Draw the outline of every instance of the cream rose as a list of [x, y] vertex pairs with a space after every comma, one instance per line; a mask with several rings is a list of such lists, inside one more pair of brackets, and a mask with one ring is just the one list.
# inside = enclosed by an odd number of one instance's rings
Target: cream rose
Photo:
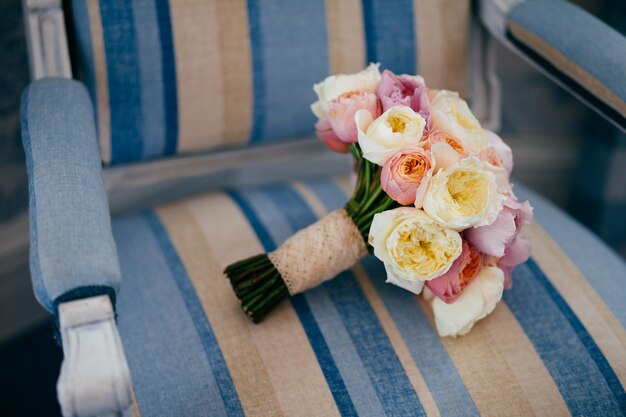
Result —
[[462, 240], [460, 234], [437, 223], [422, 210], [410, 207], [403, 207], [379, 213], [374, 216], [370, 230], [369, 243], [373, 246], [375, 256], [384, 263], [387, 274], [387, 282], [397, 285], [419, 295], [424, 285], [424, 281], [432, 279], [446, 273], [462, 250]]
[[459, 231], [472, 227], [482, 226], [491, 224], [496, 218], [506, 197], [499, 176], [475, 156], [470, 156], [436, 173], [432, 178], [423, 203], [423, 208], [434, 220], [451, 229]]
[[322, 82], [315, 84], [313, 88], [318, 97], [318, 101], [311, 105], [311, 110], [319, 119], [326, 120], [328, 109], [328, 103], [346, 93], [361, 91], [375, 93], [378, 85], [381, 79], [381, 74], [379, 70], [380, 63], [372, 63], [363, 70], [355, 74], [342, 74], [329, 76]]
[[466, 151], [477, 153], [481, 150], [489, 145], [488, 141], [483, 130], [475, 116], [473, 115], [465, 101], [459, 97], [458, 93], [445, 90], [440, 90], [434, 97], [431, 102], [431, 110], [433, 129], [447, 134], [459, 140]]
[[432, 308], [438, 333], [441, 337], [448, 336], [454, 337], [467, 334], [471, 330], [475, 323], [490, 314], [502, 297], [504, 281], [504, 274], [499, 267], [482, 267], [478, 274], [454, 302], [449, 304], [431, 294], [426, 294], [428, 290], [424, 291], [425, 298], [432, 300]]
[[426, 123], [423, 117], [407, 106], [393, 106], [376, 119], [372, 121], [372, 115], [366, 110], [360, 110], [354, 115], [358, 131], [358, 142], [363, 152], [363, 157], [376, 164], [383, 165], [385, 161], [392, 153], [400, 148], [418, 145], [422, 137]]

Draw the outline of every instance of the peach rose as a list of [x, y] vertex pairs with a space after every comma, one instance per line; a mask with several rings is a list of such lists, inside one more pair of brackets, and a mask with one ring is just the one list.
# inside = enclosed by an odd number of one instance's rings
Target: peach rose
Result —
[[399, 149], [388, 158], [384, 164], [381, 173], [381, 185], [383, 189], [389, 196], [402, 205], [407, 205], [414, 204], [416, 208], [421, 208], [426, 191], [431, 178], [434, 166], [434, 161], [430, 152], [420, 147], [414, 146]]
[[452, 136], [443, 132], [436, 130], [437, 131], [432, 131], [428, 134], [425, 147], [430, 150], [435, 161], [435, 171], [447, 168], [457, 163], [461, 159], [466, 158], [469, 154], [459, 140]]

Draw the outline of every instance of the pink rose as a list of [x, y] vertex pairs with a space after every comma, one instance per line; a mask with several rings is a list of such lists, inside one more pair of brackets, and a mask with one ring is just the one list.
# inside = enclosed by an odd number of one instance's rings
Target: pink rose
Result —
[[421, 207], [434, 167], [434, 160], [430, 152], [420, 147], [414, 146], [402, 148], [393, 153], [385, 162], [381, 171], [381, 187], [391, 198], [403, 205], [407, 205], [414, 204], [417, 208]]
[[350, 147], [350, 143], [345, 142], [338, 138], [332, 129], [329, 122], [327, 120], [323, 120], [319, 119], [315, 125], [316, 133], [318, 136], [327, 147], [333, 151], [340, 153], [346, 153]]
[[423, 117], [426, 122], [425, 132], [429, 130], [431, 126], [430, 102], [428, 96], [428, 92], [423, 78], [419, 76], [414, 76], [403, 74], [399, 76], [388, 70], [384, 70], [382, 74], [381, 80], [377, 88], [377, 94], [381, 101], [383, 112], [394, 106], [408, 106]]
[[528, 201], [520, 202], [510, 196], [504, 203], [503, 208], [494, 222], [490, 225], [469, 229], [464, 232], [464, 237], [481, 252], [492, 257], [500, 258], [496, 264], [505, 272], [505, 288], [511, 288], [511, 272], [514, 267], [527, 260], [530, 254], [530, 244], [520, 233], [523, 226], [530, 223], [533, 217], [533, 210]]
[[355, 114], [358, 110], [363, 109], [368, 110], [374, 119], [378, 117], [381, 113], [380, 106], [377, 96], [373, 93], [365, 91], [356, 91], [342, 94], [338, 98], [331, 100], [328, 104], [328, 110], [326, 114], [331, 127], [338, 138], [344, 142], [349, 143], [354, 143], [358, 141], [358, 133], [355, 121]]
[[465, 288], [478, 273], [482, 266], [482, 256], [477, 249], [471, 245], [465, 240], [463, 240], [462, 253], [454, 262], [448, 271], [444, 274], [432, 280], [426, 281], [425, 285], [439, 298], [443, 301], [449, 304], [455, 301], [461, 294]]

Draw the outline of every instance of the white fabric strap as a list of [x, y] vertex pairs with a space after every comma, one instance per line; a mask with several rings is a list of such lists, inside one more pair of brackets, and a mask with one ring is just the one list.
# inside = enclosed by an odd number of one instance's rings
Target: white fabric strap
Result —
[[64, 359], [57, 385], [58, 399], [64, 416], [83, 416], [128, 415], [132, 400], [132, 388], [130, 374], [118, 331], [109, 297], [105, 296], [98, 296], [60, 304], [59, 309], [60, 328], [63, 342]]

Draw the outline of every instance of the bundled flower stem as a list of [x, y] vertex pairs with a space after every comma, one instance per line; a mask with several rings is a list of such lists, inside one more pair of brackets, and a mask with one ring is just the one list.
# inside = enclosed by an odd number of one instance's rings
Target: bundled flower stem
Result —
[[[224, 271], [230, 281], [236, 295], [239, 299], [243, 309], [252, 319], [255, 323], [259, 322], [283, 300], [293, 295], [333, 277], [342, 270], [333, 270], [319, 276], [314, 276], [314, 283], [310, 282], [309, 277], [295, 277], [299, 280], [309, 281], [307, 288], [301, 288], [297, 285], [288, 285], [276, 266], [267, 254], [261, 254], [237, 262], [228, 266]], [[352, 246], [359, 246], [352, 251], [360, 254], [358, 247], [365, 247], [371, 252], [372, 248], [368, 244], [369, 229], [375, 214], [400, 206], [383, 191], [380, 184], [380, 171], [381, 167], [363, 158], [358, 144], [352, 144], [350, 149], [359, 167], [357, 180], [354, 194], [344, 207], [345, 213], [352, 222], [363, 240], [348, 240]], [[333, 212], [313, 225], [301, 231], [290, 239], [315, 239], [314, 234], [320, 233], [320, 228], [324, 222], [332, 221], [331, 216], [336, 216]], [[294, 254], [295, 257], [302, 257], [302, 254]], [[346, 269], [338, 264], [337, 268]], [[315, 268], [316, 264], [309, 267]], [[283, 246], [288, 244], [288, 240]]]

